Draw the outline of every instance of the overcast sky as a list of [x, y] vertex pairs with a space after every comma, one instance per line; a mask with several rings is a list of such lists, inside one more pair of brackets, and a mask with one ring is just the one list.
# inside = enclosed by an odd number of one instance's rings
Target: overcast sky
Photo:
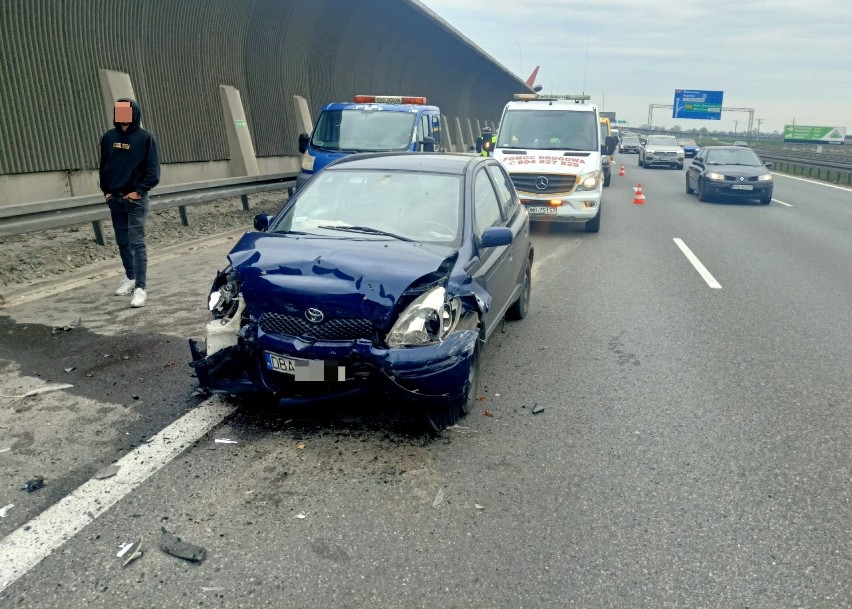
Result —
[[[509, 70], [525, 80], [537, 65], [541, 65], [536, 82], [544, 87], [543, 92], [589, 94], [601, 107], [634, 125], [647, 124], [649, 104], [672, 104], [675, 89], [724, 90], [723, 107], [754, 108], [754, 128], [763, 132], [782, 131], [785, 124], [840, 126], [852, 135], [852, 0], [419, 0]], [[679, 124], [683, 129], [706, 127], [732, 130], [745, 131], [748, 118], [747, 112], [723, 112], [721, 121], [671, 119], [671, 109], [654, 109], [654, 126]]]

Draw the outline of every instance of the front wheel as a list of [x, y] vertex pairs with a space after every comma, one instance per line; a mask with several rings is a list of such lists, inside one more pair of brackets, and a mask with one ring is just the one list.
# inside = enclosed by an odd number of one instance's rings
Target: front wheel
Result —
[[764, 205], [768, 205], [771, 203], [772, 197], [772, 193], [768, 193], [770, 194], [761, 197], [760, 200], [760, 204]]
[[517, 300], [511, 305], [506, 314], [507, 319], [514, 321], [524, 319], [527, 315], [529, 307], [531, 295], [531, 265], [528, 261], [525, 272], [523, 288], [521, 293]]
[[701, 202], [705, 202], [708, 200], [708, 196], [706, 190], [702, 181], [699, 181], [697, 186], [698, 200]]
[[589, 220], [587, 220], [584, 227], [586, 232], [594, 233], [598, 233], [600, 229], [600, 226], [602, 209], [599, 204], [598, 212], [597, 212], [596, 216]]
[[643, 167], [644, 167], [643, 159], [640, 155], [637, 160], [638, 160], [638, 166]]
[[604, 177], [603, 186], [605, 187], [609, 187], [611, 182], [611, 171], [609, 171], [604, 173]]
[[676, 167], [677, 170], [683, 170], [684, 168], [684, 164], [677, 164]]
[[478, 340], [469, 361], [468, 377], [461, 394], [450, 398], [447, 403], [430, 405], [426, 409], [426, 419], [429, 426], [433, 431], [439, 432], [458, 423], [460, 419], [468, 414], [475, 408], [479, 383], [480, 371], [480, 341]]
[[693, 188], [691, 187], [688, 174], [687, 173], [685, 180], [686, 184], [685, 191], [686, 189], [686, 194], [690, 195], [694, 193], [695, 192]]

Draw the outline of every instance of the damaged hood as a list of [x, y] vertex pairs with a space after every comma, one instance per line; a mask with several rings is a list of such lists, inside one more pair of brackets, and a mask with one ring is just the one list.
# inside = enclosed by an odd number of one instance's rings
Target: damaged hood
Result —
[[296, 238], [292, 236], [250, 232], [244, 235], [227, 256], [237, 274], [248, 312], [256, 317], [267, 312], [303, 316], [308, 308], [319, 309], [328, 318], [370, 318], [375, 321], [386, 320], [392, 315], [402, 294], [411, 287], [431, 283], [449, 275], [457, 256], [457, 249], [413, 242], [357, 239]]
[[588, 152], [575, 152], [531, 150], [518, 150], [513, 153], [507, 153], [501, 150], [496, 151], [494, 157], [501, 161], [510, 174], [524, 173], [545, 174], [569, 174], [580, 175], [597, 170], [600, 165], [600, 154], [594, 151]]

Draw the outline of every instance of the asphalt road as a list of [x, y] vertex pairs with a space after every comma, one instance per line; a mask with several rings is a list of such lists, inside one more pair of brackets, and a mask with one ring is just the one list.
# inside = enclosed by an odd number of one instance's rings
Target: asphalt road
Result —
[[[395, 403], [343, 403], [270, 412], [193, 396], [186, 339], [203, 333], [206, 293], [228, 247], [220, 244], [152, 264], [148, 307], [133, 311], [111, 293], [116, 277], [79, 281], [72, 290], [23, 299], [0, 312], [0, 394], [14, 396], [53, 382], [75, 385], [28, 398], [0, 398], [0, 506], [14, 503], [0, 523], [0, 606], [19, 607], [640, 607], [835, 608], [852, 604], [852, 191], [777, 176], [774, 203], [700, 202], [684, 192], [684, 171], [637, 168], [634, 155], [621, 155], [627, 172], [606, 189], [601, 233], [537, 226], [532, 308], [527, 320], [506, 324], [485, 349], [482, 405], [455, 429], [431, 436]], [[161, 526], [207, 551], [200, 565], [174, 558], [157, 548]], [[143, 556], [123, 568], [118, 547], [142, 537]], [[107, 480], [90, 480], [96, 471], [121, 458], [121, 474]], [[45, 477], [45, 487], [30, 494], [19, 488], [36, 473]], [[634, 206], [632, 186], [641, 181], [647, 203]], [[81, 326], [51, 334], [51, 329], [79, 319]]]

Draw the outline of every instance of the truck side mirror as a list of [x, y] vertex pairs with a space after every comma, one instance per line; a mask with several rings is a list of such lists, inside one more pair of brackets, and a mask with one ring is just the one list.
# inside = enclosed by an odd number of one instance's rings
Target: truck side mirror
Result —
[[425, 152], [434, 152], [436, 143], [435, 139], [431, 137], [424, 136], [421, 142], [421, 150]]
[[306, 133], [300, 133], [298, 140], [298, 146], [299, 152], [303, 154], [306, 152], [308, 144], [310, 139], [310, 135]]

